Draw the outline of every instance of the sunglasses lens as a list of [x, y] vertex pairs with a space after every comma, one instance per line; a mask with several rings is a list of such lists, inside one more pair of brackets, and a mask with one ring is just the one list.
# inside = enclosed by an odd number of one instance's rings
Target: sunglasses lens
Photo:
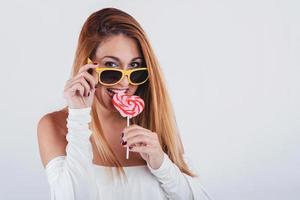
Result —
[[132, 72], [130, 78], [132, 82], [137, 84], [140, 83], [144, 82], [147, 79], [148, 75], [148, 71], [146, 70], [140, 70]]
[[117, 82], [121, 79], [122, 75], [123, 74], [119, 71], [110, 70], [106, 70], [101, 73], [100, 78], [101, 82], [102, 82], [106, 84], [113, 84]]

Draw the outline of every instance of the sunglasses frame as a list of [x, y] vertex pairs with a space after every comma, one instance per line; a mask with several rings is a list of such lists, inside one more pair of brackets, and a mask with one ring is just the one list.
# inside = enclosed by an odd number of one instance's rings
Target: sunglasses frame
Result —
[[[117, 84], [123, 80], [124, 76], [127, 76], [129, 83], [133, 85], [140, 85], [144, 83], [148, 80], [149, 76], [149, 72], [147, 77], [143, 82], [137, 83], [133, 83], [130, 78], [132, 73], [138, 71], [144, 70], [148, 71], [148, 69], [146, 67], [133, 69], [124, 69], [108, 68], [98, 67], [97, 66], [96, 71], [98, 74], [98, 81], [103, 85], [108, 86], [112, 86]], [[108, 70], [117, 71], [122, 73], [122, 75], [121, 77], [116, 83], [110, 84], [102, 82], [100, 78], [102, 72], [106, 71]], [[92, 62], [88, 57], [88, 63], [92, 63]]]

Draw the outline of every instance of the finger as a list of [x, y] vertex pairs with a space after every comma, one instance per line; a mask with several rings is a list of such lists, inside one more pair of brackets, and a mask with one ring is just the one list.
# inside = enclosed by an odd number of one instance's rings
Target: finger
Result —
[[80, 91], [79, 92], [82, 97], [84, 92], [84, 87], [80, 84], [82, 83], [76, 83], [78, 84], [74, 84], [68, 91], [67, 89], [67, 93], [68, 93], [72, 96], [74, 96], [76, 93], [76, 91]]
[[140, 126], [135, 124], [131, 124], [133, 125], [128, 126], [123, 129], [124, 132], [132, 130], [133, 129], [142, 128], [144, 128]]
[[77, 80], [76, 80], [70, 84], [73, 85], [77, 83], [81, 83], [84, 88], [84, 96], [86, 96], [91, 89], [90, 85], [88, 84], [84, 77], [81, 77]]
[[74, 85], [76, 84], [72, 83], [74, 84], [67, 84], [64, 89], [64, 93], [69, 92], [74, 92], [74, 87], [75, 89]]
[[123, 131], [124, 134], [128, 133], [133, 130], [142, 130], [147, 132], [151, 132], [151, 131], [140, 126], [135, 124], [131, 125], [127, 127], [124, 128]]
[[82, 77], [81, 74], [79, 74], [74, 77], [70, 79], [66, 82], [65, 89], [67, 89], [73, 86], [74, 83], [78, 82], [78, 80]]
[[96, 81], [96, 79], [93, 75], [86, 71], [83, 71], [79, 73], [72, 79], [75, 79], [83, 75], [83, 74], [88, 75], [85, 77], [89, 77], [94, 81]]
[[140, 143], [147, 144], [145, 145], [149, 146], [147, 145], [152, 146], [155, 144], [155, 141], [151, 138], [145, 135], [138, 135], [134, 137], [128, 139], [126, 144], [122, 146], [127, 147], [135, 145], [139, 146]]
[[[90, 69], [92, 69], [92, 70], [100, 66], [99, 65], [99, 64], [88, 63], [88, 64], [82, 66], [79, 70], [77, 74], [72, 78], [68, 80], [66, 86], [71, 82], [77, 78], [79, 76], [80, 76], [81, 73]], [[95, 79], [97, 78], [96, 76]], [[92, 77], [94, 77], [93, 75]]]
[[86, 71], [90, 69], [94, 69], [100, 66], [98, 65], [100, 64], [96, 64], [90, 63], [85, 65], [84, 65], [79, 69], [78, 73], [80, 73], [84, 71]]
[[152, 152], [152, 148], [151, 148], [148, 146], [131, 146], [133, 147], [129, 148], [129, 151], [133, 152], [144, 153], [151, 154]]
[[[94, 88], [95, 88], [96, 81], [95, 80], [91, 75], [86, 72], [83, 72], [79, 75], [81, 76], [75, 77], [77, 78], [74, 77], [72, 82], [67, 86], [66, 85], [66, 90], [69, 86], [70, 87], [75, 83], [79, 81], [83, 81], [82, 83], [86, 86], [87, 90], [86, 88], [86, 94], [91, 90]], [[88, 85], [87, 86], [85, 82], [87, 82]]]
[[71, 79], [67, 80], [65, 85], [64, 90], [67, 90], [65, 89], [70, 88], [70, 83], [73, 82], [73, 78], [69, 78]]
[[74, 80], [76, 80], [80, 78], [80, 77], [84, 77], [88, 82], [92, 88], [95, 87], [97, 80], [92, 75], [85, 71], [84, 71], [80, 73], [74, 77]]
[[133, 146], [146, 146], [148, 144], [141, 142], [139, 143], [137, 143]]
[[124, 133], [123, 140], [125, 141], [129, 139], [130, 138], [134, 137], [138, 135], [144, 135], [153, 139], [157, 138], [156, 137], [156, 133], [154, 133], [151, 131], [147, 129], [141, 128], [142, 127], [138, 128], [132, 129], [129, 131], [125, 131]]

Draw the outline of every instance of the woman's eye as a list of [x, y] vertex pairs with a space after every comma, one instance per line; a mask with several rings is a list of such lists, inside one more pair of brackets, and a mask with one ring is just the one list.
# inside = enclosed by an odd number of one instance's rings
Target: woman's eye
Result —
[[139, 67], [141, 67], [141, 63], [137, 62], [133, 62], [129, 65], [134, 68]]
[[117, 67], [118, 65], [116, 63], [112, 62], [105, 62], [105, 66], [110, 67]]

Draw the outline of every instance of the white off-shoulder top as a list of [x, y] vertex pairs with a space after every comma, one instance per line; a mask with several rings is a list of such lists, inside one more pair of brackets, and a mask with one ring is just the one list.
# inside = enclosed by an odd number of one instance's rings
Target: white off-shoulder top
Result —
[[[157, 169], [152, 169], [149, 165], [131, 166], [123, 167], [126, 174], [127, 180], [124, 179], [112, 178], [110, 171], [116, 176], [116, 167], [101, 166], [92, 163], [93, 157], [92, 146], [89, 139], [92, 133], [88, 126], [91, 121], [91, 114], [90, 116], [91, 107], [86, 108], [76, 109], [68, 108], [69, 112], [67, 120], [67, 124], [68, 132], [66, 138], [68, 142], [66, 149], [66, 155], [59, 156], [54, 158], [48, 162], [45, 168], [47, 178], [50, 188], [50, 192], [51, 200], [118, 200], [122, 199], [131, 200], [164, 200], [168, 199], [177, 200], [206, 200], [211, 199], [200, 182], [199, 177], [193, 178], [181, 172], [177, 166], [169, 158], [165, 153], [162, 165]], [[190, 160], [184, 155], [185, 160], [192, 171], [197, 173]]]

